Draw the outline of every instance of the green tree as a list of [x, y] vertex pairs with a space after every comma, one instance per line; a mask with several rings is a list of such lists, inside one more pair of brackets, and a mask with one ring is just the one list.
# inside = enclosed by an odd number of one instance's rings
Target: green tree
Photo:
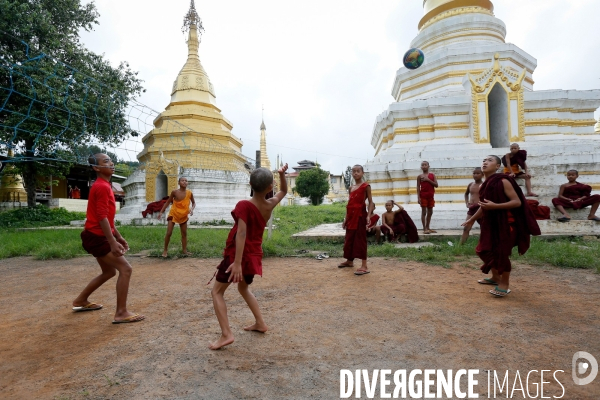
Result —
[[352, 167], [350, 166], [349, 165], [343, 175], [345, 182], [344, 182], [346, 189], [346, 190], [350, 190], [352, 179]]
[[295, 190], [301, 197], [308, 197], [313, 205], [318, 205], [322, 203], [324, 196], [328, 194], [329, 190], [329, 172], [322, 170], [318, 165], [317, 167], [301, 172], [296, 180]]
[[83, 29], [89, 32], [98, 21], [98, 14], [94, 2], [83, 4], [81, 0], [0, 0], [0, 109], [0, 146], [15, 149], [14, 163], [23, 177], [28, 196], [28, 205], [34, 208], [36, 183], [39, 177], [64, 175], [72, 163], [83, 162], [76, 151], [79, 147], [92, 143], [102, 143], [108, 146], [116, 146], [128, 137], [138, 135], [129, 126], [126, 111], [128, 103], [143, 91], [141, 81], [125, 62], [113, 68], [107, 59], [86, 49], [79, 41], [79, 32]]

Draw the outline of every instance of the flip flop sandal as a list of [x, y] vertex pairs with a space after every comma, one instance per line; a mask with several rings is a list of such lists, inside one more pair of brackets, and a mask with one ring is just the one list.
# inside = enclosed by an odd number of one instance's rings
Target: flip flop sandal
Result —
[[143, 318], [139, 318], [140, 316], [139, 314], [135, 314], [122, 320], [116, 321], [118, 320], [113, 320], [112, 324], [119, 324], [130, 323], [139, 322], [145, 319], [145, 317]]
[[352, 265], [344, 264], [340, 264], [339, 263], [338, 268], [347, 268], [347, 267], [351, 268], [354, 266]]
[[590, 221], [596, 221], [596, 222], [600, 221], [600, 217], [594, 217], [596, 218], [588, 219]]
[[325, 257], [324, 258], [322, 254], [320, 254], [316, 256], [315, 259], [320, 260], [320, 261], [324, 259]]
[[483, 279], [478, 281], [479, 284], [488, 285], [498, 285], [498, 283], [489, 278], [485, 278]]
[[560, 222], [568, 222], [572, 219], [570, 218], [565, 217], [561, 217], [557, 219]]
[[325, 252], [321, 254], [322, 258], [327, 259], [330, 257], [328, 253], [326, 252]]
[[366, 270], [358, 270], [354, 272], [354, 275], [361, 276], [361, 275], [365, 275], [370, 273], [370, 271]]
[[437, 231], [433, 230], [429, 230], [429, 233], [437, 233]]
[[90, 303], [85, 306], [79, 307], [74, 307], [72, 308], [73, 312], [77, 312], [92, 311], [99, 310], [103, 308], [102, 304]]
[[504, 297], [510, 293], [511, 293], [511, 291], [510, 289], [506, 290], [501, 289], [496, 286], [495, 289], [489, 291], [490, 294], [497, 297]]

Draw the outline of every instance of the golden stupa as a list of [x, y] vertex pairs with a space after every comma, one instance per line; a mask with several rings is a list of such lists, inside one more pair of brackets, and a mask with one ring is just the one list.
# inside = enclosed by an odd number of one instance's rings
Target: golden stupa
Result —
[[184, 19], [184, 30], [188, 30], [188, 58], [173, 84], [170, 103], [166, 108], [154, 121], [154, 129], [143, 137], [144, 150], [137, 156], [145, 172], [146, 202], [154, 201], [165, 192], [157, 193], [156, 187], [157, 177], [164, 174], [168, 180], [168, 193], [177, 188], [178, 175], [185, 169], [201, 170], [212, 179], [223, 180], [247, 181], [246, 159], [241, 153], [243, 142], [232, 134], [233, 124], [225, 118], [216, 104], [215, 90], [199, 59], [198, 50], [203, 27], [192, 0], [189, 10]]

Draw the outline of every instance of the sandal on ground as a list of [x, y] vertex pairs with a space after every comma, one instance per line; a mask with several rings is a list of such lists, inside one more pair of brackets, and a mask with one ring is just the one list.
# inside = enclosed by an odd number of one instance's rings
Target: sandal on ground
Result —
[[324, 252], [326, 253], [322, 253], [316, 256], [315, 258], [318, 260], [328, 259], [329, 257], [328, 253]]
[[509, 289], [505, 290], [501, 289], [497, 286], [496, 285], [495, 289], [489, 291], [489, 293], [497, 297], [504, 297], [510, 293], [511, 293], [511, 290]]
[[354, 267], [353, 264], [350, 264], [342, 263], [338, 265], [338, 268], [345, 268], [349, 267], [350, 268]]
[[490, 278], [485, 278], [483, 279], [478, 281], [479, 284], [488, 285], [498, 285], [498, 283], [494, 281]]
[[563, 216], [563, 217], [558, 218], [556, 219], [560, 222], [568, 222], [572, 219], [570, 218], [569, 218]]
[[88, 303], [88, 304], [84, 306], [74, 307], [72, 308], [73, 312], [77, 312], [92, 311], [99, 310], [103, 308], [103, 305], [94, 303]]
[[353, 275], [362, 276], [360, 275], [365, 275], [370, 273], [370, 271], [361, 269], [359, 269], [353, 273], [355, 274]]
[[132, 323], [141, 321], [145, 319], [145, 316], [143, 316], [139, 314], [135, 314], [122, 320], [113, 320], [112, 324], [115, 324]]
[[595, 217], [587, 220], [592, 221], [600, 221], [600, 217], [596, 217], [598, 216]]
[[437, 233], [437, 231], [431, 229], [430, 228], [429, 233]]

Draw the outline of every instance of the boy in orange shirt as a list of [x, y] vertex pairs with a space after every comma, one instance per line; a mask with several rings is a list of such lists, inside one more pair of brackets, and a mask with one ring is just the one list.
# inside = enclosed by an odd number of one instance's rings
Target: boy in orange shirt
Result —
[[97, 175], [97, 179], [90, 190], [87, 209], [85, 228], [81, 235], [83, 248], [89, 253], [95, 257], [102, 270], [102, 274], [93, 279], [73, 302], [73, 311], [78, 312], [100, 310], [103, 306], [95, 303], [91, 303], [88, 299], [91, 294], [119, 272], [116, 288], [117, 302], [117, 309], [113, 320], [113, 324], [137, 322], [146, 318], [142, 315], [128, 312], [126, 304], [132, 268], [124, 256], [129, 247], [125, 240], [118, 231], [114, 224], [114, 218], [116, 211], [116, 204], [110, 180], [114, 172], [114, 164], [106, 154], [100, 153], [90, 157], [88, 161]]
[[[161, 219], [164, 212], [171, 203], [173, 204], [167, 218], [168, 224], [167, 231], [164, 242], [164, 248], [162, 257], [166, 259], [168, 252], [168, 247], [175, 224], [180, 224], [182, 247], [182, 253], [185, 255], [192, 255], [187, 250], [187, 224], [189, 216], [193, 216], [193, 211], [195, 207], [195, 201], [191, 190], [187, 190], [188, 181], [185, 177], [180, 177], [178, 182], [180, 186], [179, 189], [173, 190], [169, 198], [163, 206], [158, 216], [159, 221]], [[190, 208], [190, 202], [192, 207]]]
[[253, 190], [252, 200], [243, 200], [238, 203], [232, 213], [235, 223], [229, 234], [224, 251], [224, 258], [215, 273], [216, 281], [211, 292], [215, 311], [222, 333], [219, 339], [208, 346], [212, 350], [217, 350], [234, 342], [234, 337], [228, 322], [227, 309], [223, 294], [231, 283], [237, 283], [239, 292], [249, 307], [255, 318], [255, 324], [243, 328], [247, 331], [267, 332], [268, 327], [263, 319], [257, 300], [249, 288], [256, 274], [262, 276], [262, 242], [264, 230], [273, 210], [287, 194], [287, 181], [285, 175], [288, 165], [286, 164], [278, 170], [280, 176], [281, 188], [272, 198], [266, 199], [266, 195], [273, 190], [273, 173], [265, 168], [259, 168], [253, 171], [250, 177], [250, 184]]

